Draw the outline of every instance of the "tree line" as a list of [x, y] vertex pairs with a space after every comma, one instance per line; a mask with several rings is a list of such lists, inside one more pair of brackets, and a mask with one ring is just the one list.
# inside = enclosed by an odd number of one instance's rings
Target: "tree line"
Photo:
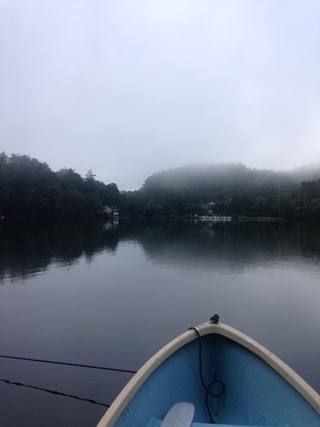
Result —
[[242, 164], [220, 164], [216, 165], [195, 165], [178, 168], [156, 173], [147, 178], [142, 188], [127, 197], [131, 198], [131, 208], [135, 214], [142, 213], [149, 216], [160, 215], [224, 215], [236, 217], [244, 216], [249, 217], [279, 217], [289, 219], [320, 219], [320, 167], [302, 167], [288, 172], [280, 171], [251, 169]]
[[252, 169], [240, 164], [200, 165], [187, 166], [156, 173], [148, 177], [141, 189], [134, 191], [120, 191], [115, 183], [105, 184], [95, 179], [94, 173], [90, 169], [84, 178], [72, 169], [65, 168], [53, 173], [48, 165], [26, 155], [13, 154], [9, 157], [4, 153], [0, 153], [0, 217], [10, 221], [32, 220], [83, 223], [103, 220], [106, 215], [105, 207], [117, 207], [123, 217], [185, 216], [196, 215], [219, 215], [255, 217], [279, 217], [289, 219], [320, 219], [320, 167], [300, 168], [290, 172]]
[[95, 221], [103, 219], [105, 215], [105, 206], [117, 206], [121, 205], [122, 198], [116, 184], [112, 183], [107, 185], [94, 179], [94, 175], [90, 169], [84, 179], [72, 169], [65, 168], [53, 173], [48, 165], [26, 155], [13, 154], [9, 157], [4, 152], [0, 154], [0, 216], [7, 221], [23, 221], [21, 220], [72, 222], [79, 223]]

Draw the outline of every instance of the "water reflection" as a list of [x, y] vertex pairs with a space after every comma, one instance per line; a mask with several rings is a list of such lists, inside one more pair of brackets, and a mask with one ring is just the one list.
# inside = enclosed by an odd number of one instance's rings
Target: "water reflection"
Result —
[[277, 259], [282, 260], [286, 258], [299, 257], [304, 257], [312, 262], [320, 262], [320, 248], [318, 243], [320, 238], [320, 226], [313, 224], [257, 223], [238, 223], [232, 224], [228, 223], [214, 224], [210, 223], [190, 224], [182, 222], [160, 223], [128, 225], [126, 227], [126, 237], [140, 242], [147, 256], [154, 262], [167, 265], [179, 265], [179, 263], [185, 267], [194, 265], [211, 268], [227, 261], [232, 266], [233, 261], [238, 269], [240, 265], [271, 262]]
[[[126, 222], [119, 225], [110, 223], [87, 227], [37, 227], [3, 228], [0, 232], [0, 281], [9, 278], [13, 281], [22, 280], [45, 271], [53, 264], [61, 267], [72, 266], [83, 256], [89, 264], [98, 253], [104, 252], [115, 253], [120, 241], [132, 241], [141, 245], [148, 258], [153, 262], [169, 266], [181, 263], [184, 267], [196, 264], [200, 267], [214, 267], [228, 260], [231, 269], [233, 261], [239, 269], [239, 261], [243, 267], [247, 262], [251, 264], [271, 261], [277, 258], [303, 257], [317, 263], [320, 259], [320, 226], [315, 224], [255, 223], [206, 223], [192, 224], [185, 222]], [[175, 257], [171, 257], [174, 251]]]
[[[319, 391], [320, 384], [319, 356], [319, 286], [320, 234], [318, 225], [304, 224], [224, 224], [169, 222], [120, 222], [118, 226], [110, 224], [82, 228], [40, 227], [0, 230], [0, 279], [1, 283], [23, 283], [29, 286], [1, 286], [1, 322], [0, 335], [3, 354], [136, 370], [163, 345], [189, 327], [205, 321], [217, 311], [223, 321], [241, 330], [259, 341], [282, 358]], [[30, 427], [45, 425], [91, 426], [97, 424], [105, 408], [44, 393], [39, 389], [54, 390], [110, 404], [128, 380], [127, 376], [110, 373], [103, 375], [99, 372], [58, 366], [50, 367], [3, 359], [0, 365], [2, 378], [11, 382], [0, 382], [0, 390], [3, 403], [0, 416], [3, 425], [22, 425]], [[22, 383], [37, 388], [31, 389], [13, 384]]]
[[45, 271], [53, 264], [60, 266], [73, 266], [83, 255], [89, 263], [95, 254], [105, 251], [113, 252], [116, 250], [119, 240], [119, 236], [114, 227], [103, 224], [87, 227], [35, 226], [28, 226], [13, 228], [3, 228], [0, 233], [0, 282], [9, 277], [13, 281], [25, 279]]

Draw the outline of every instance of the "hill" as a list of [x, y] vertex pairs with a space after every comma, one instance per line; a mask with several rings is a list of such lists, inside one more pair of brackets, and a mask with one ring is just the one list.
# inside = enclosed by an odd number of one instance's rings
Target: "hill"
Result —
[[9, 158], [5, 153], [0, 153], [0, 217], [10, 221], [31, 220], [35, 221], [86, 222], [104, 220], [106, 206], [118, 207], [121, 216], [180, 216], [201, 215], [254, 216], [283, 217], [290, 219], [320, 219], [320, 166], [298, 168], [291, 171], [278, 171], [251, 169], [240, 163], [234, 164], [223, 164], [191, 165], [155, 173], [148, 177], [140, 190], [131, 192], [120, 192], [115, 183], [105, 184], [96, 180], [90, 169], [84, 179], [72, 169], [65, 168], [53, 173], [48, 165], [28, 156], [12, 154]]
[[301, 167], [290, 171], [261, 170], [249, 168], [239, 162], [238, 164], [211, 164], [191, 165], [155, 173], [147, 178], [142, 188], [138, 191], [127, 195], [130, 201], [130, 206], [133, 214], [142, 213], [146, 215], [199, 215], [213, 213], [220, 215], [275, 216], [298, 218], [303, 217], [313, 218], [319, 214], [316, 207], [320, 196], [320, 187], [318, 193], [320, 166]]
[[16, 222], [24, 220], [33, 221], [53, 221], [78, 223], [102, 220], [105, 216], [105, 205], [122, 207], [123, 199], [115, 183], [106, 185], [94, 179], [93, 173], [90, 169], [84, 179], [72, 169], [65, 168], [53, 173], [48, 165], [26, 155], [19, 155], [13, 154], [9, 157], [4, 153], [0, 153], [0, 215], [3, 220]]

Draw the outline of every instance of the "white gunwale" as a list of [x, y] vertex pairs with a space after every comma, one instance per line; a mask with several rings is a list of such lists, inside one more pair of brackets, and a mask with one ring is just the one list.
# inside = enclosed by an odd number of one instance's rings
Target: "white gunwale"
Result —
[[[243, 333], [227, 325], [221, 323], [217, 324], [205, 323], [196, 327], [200, 335], [216, 334], [224, 336], [230, 339], [248, 349], [257, 355], [272, 367], [276, 371], [302, 395], [313, 407], [320, 415], [320, 395], [310, 386], [294, 371], [286, 364], [263, 346]], [[112, 427], [126, 407], [129, 402], [149, 376], [169, 357], [180, 348], [198, 338], [193, 330], [188, 330], [173, 340], [161, 349], [143, 365], [141, 369], [137, 372], [124, 388], [107, 411], [96, 427]]]

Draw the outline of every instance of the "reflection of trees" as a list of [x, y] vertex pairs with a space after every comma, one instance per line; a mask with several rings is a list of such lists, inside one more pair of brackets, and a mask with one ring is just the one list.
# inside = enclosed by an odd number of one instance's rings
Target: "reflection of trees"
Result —
[[84, 255], [89, 262], [96, 253], [107, 251], [115, 251], [119, 241], [118, 233], [114, 228], [106, 229], [103, 224], [94, 226], [78, 227], [51, 226], [53, 227], [38, 226], [14, 228], [1, 227], [0, 232], [0, 280], [7, 278], [23, 279], [31, 275], [36, 275], [48, 269], [50, 265], [55, 264], [62, 266], [71, 266]]
[[290, 256], [298, 257], [302, 255], [320, 259], [320, 249], [318, 244], [320, 237], [320, 227], [308, 223], [298, 224], [276, 223], [223, 223], [217, 224], [207, 223], [191, 224], [184, 222], [159, 223], [136, 224], [134, 228], [127, 227], [127, 236], [140, 242], [146, 253], [153, 261], [168, 264], [179, 264], [179, 259], [184, 265], [190, 259], [190, 264], [199, 263], [199, 265], [211, 265], [226, 261], [235, 261], [235, 265], [239, 266], [238, 261], [254, 263], [268, 262], [272, 259]]
[[294, 227], [293, 233], [295, 233], [296, 239], [299, 243], [302, 255], [308, 257], [315, 258], [320, 261], [320, 244], [319, 246], [320, 238], [320, 225], [310, 224], [301, 224]]
[[225, 261], [238, 268], [248, 262], [253, 263], [269, 262], [276, 257], [305, 257], [320, 260], [320, 227], [313, 224], [259, 223], [226, 223], [220, 224], [204, 223], [192, 224], [185, 222], [130, 222], [121, 224], [117, 228], [100, 225], [89, 227], [64, 227], [60, 226], [50, 227], [27, 227], [16, 229], [4, 227], [0, 228], [0, 281], [6, 278], [21, 279], [46, 271], [51, 265], [72, 266], [84, 256], [89, 263], [96, 254], [105, 251], [114, 252], [120, 241], [135, 241], [141, 245], [149, 258], [154, 262], [166, 265], [179, 265], [179, 263], [202, 266], [217, 266]]

